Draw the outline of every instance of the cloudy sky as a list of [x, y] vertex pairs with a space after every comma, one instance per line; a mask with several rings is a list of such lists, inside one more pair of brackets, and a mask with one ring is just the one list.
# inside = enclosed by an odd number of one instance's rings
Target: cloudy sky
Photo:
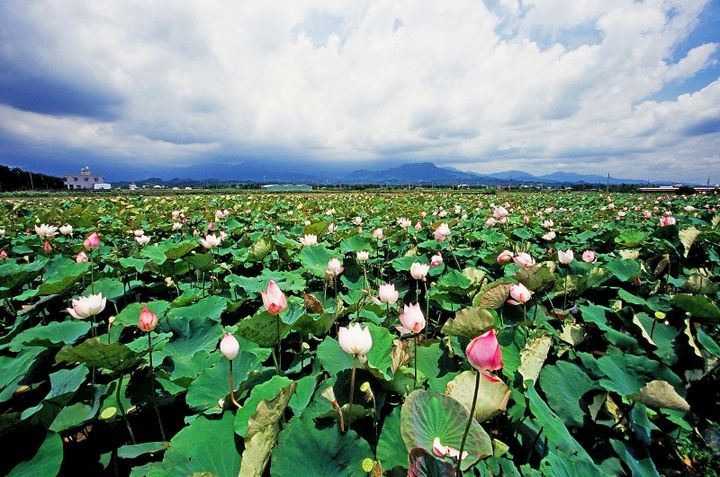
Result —
[[720, 0], [481, 0], [429, 2], [393, 1], [299, 1], [0, 0], [0, 163], [60, 174], [87, 164], [116, 180], [157, 167], [167, 169], [210, 162], [232, 165], [249, 161], [290, 161], [296, 168], [309, 161], [332, 164], [391, 166], [401, 162], [427, 161], [482, 173], [518, 169], [537, 174], [561, 170], [654, 180], [720, 181]]

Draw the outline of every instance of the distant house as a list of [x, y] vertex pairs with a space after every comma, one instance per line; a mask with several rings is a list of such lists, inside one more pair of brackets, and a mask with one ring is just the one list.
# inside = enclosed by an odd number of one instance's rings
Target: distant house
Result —
[[307, 191], [312, 190], [312, 186], [304, 184], [269, 184], [263, 185], [260, 188], [265, 191]]
[[89, 167], [83, 167], [79, 174], [66, 174], [64, 180], [64, 184], [67, 189], [76, 190], [86, 189], [87, 190], [91, 190], [95, 189], [95, 184], [99, 184], [104, 183], [103, 176], [92, 174]]

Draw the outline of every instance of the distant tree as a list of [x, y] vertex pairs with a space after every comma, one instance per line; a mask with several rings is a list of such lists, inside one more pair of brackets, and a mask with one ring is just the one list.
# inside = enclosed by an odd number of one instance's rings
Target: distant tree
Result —
[[36, 190], [59, 189], [63, 189], [64, 187], [62, 178], [26, 171], [19, 168], [11, 168], [6, 166], [0, 165], [0, 192], [27, 190], [36, 189]]

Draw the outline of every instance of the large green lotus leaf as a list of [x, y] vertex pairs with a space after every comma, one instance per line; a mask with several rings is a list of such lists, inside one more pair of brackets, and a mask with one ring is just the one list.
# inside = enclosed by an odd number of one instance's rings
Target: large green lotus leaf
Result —
[[373, 374], [378, 374], [387, 381], [392, 380], [393, 376], [392, 368], [393, 364], [391, 355], [393, 348], [393, 340], [396, 338], [387, 329], [371, 323], [368, 323], [361, 326], [366, 326], [370, 331], [373, 343], [371, 348], [367, 355], [367, 365]]
[[370, 251], [374, 249], [374, 246], [365, 238], [359, 235], [357, 235], [344, 239], [340, 243], [340, 250], [343, 254], [352, 253], [360, 251]]
[[402, 438], [400, 426], [400, 420], [401, 408], [398, 406], [387, 416], [382, 424], [382, 428], [377, 446], [377, 457], [384, 469], [389, 470], [398, 467], [408, 469], [408, 452], [404, 446], [398, 445]]
[[[84, 402], [79, 402], [62, 408], [53, 421], [49, 428], [53, 431], [60, 432], [79, 426], [93, 419], [97, 415], [101, 402], [101, 398], [106, 391], [108, 386], [95, 384], [94, 387], [94, 392], [91, 398], [91, 405]], [[89, 393], [93, 391], [92, 387], [88, 392]]]
[[210, 352], [215, 349], [223, 335], [223, 329], [219, 324], [207, 319], [200, 318], [194, 319], [177, 318], [172, 320], [166, 320], [163, 330], [170, 330], [173, 334], [173, 339], [165, 346], [164, 351], [165, 356], [175, 357], [176, 355], [191, 356], [202, 350]]
[[619, 280], [625, 282], [631, 281], [640, 276], [641, 271], [639, 263], [637, 261], [628, 259], [612, 259], [605, 267]]
[[372, 451], [368, 443], [351, 430], [342, 435], [336, 425], [325, 429], [317, 429], [312, 419], [307, 417], [297, 417], [292, 419], [278, 437], [278, 444], [272, 453], [270, 476], [276, 477], [296, 477], [300, 471], [305, 476], [322, 477], [366, 477], [367, 473], [362, 470], [361, 464], [364, 459], [373, 457]]
[[152, 453], [156, 453], [165, 450], [167, 447], [167, 442], [161, 441], [155, 442], [147, 442], [139, 444], [132, 444], [124, 445], [118, 448], [117, 453], [118, 457], [122, 459], [133, 459], [142, 455]]
[[146, 303], [131, 303], [124, 308], [116, 316], [112, 326], [137, 327], [140, 313], [145, 305], [152, 313], [156, 313], [158, 315], [159, 327], [163, 327], [162, 319], [170, 305], [167, 301], [160, 300]]
[[547, 397], [549, 404], [567, 426], [574, 426], [581, 427], [583, 423], [584, 412], [580, 405], [582, 396], [589, 391], [596, 388], [593, 382], [581, 368], [574, 364], [564, 361], [559, 361], [554, 365], [545, 366], [541, 371], [539, 383], [541, 388]]
[[485, 309], [473, 307], [474, 308], [466, 308], [458, 311], [453, 319], [449, 319], [442, 328], [442, 333], [452, 336], [456, 336], [471, 339], [481, 335], [495, 326], [495, 320], [492, 314]]
[[142, 259], [130, 257], [123, 257], [118, 260], [121, 267], [125, 269], [134, 269], [138, 273], [143, 273], [145, 266], [149, 260], [147, 259]]
[[263, 347], [268, 347], [275, 346], [279, 340], [286, 336], [291, 331], [291, 326], [285, 323], [280, 319], [278, 328], [278, 318], [263, 310], [259, 310], [255, 315], [245, 318], [238, 323], [237, 332], [238, 335]]
[[67, 362], [71, 363], [80, 362], [85, 364], [89, 367], [105, 368], [114, 371], [122, 371], [134, 366], [142, 361], [141, 354], [135, 352], [125, 345], [117, 342], [107, 343], [102, 341], [97, 337], [87, 340], [73, 347], [65, 346], [57, 353], [55, 358], [56, 362]]
[[574, 456], [565, 454], [561, 452], [551, 452], [541, 462], [540, 467], [542, 471], [542, 475], [558, 477], [575, 477], [579, 476], [598, 477], [611, 477], [607, 473], [590, 461]]
[[436, 287], [440, 290], [446, 290], [456, 294], [465, 294], [472, 284], [472, 282], [460, 271], [452, 269], [441, 277], [436, 284]]
[[284, 417], [284, 413], [290, 399], [296, 388], [296, 382], [291, 382], [288, 386], [284, 387], [273, 399], [260, 401], [257, 405], [254, 413], [249, 419], [247, 435], [245, 439], [245, 449], [242, 455], [242, 461], [239, 475], [246, 477], [262, 477], [271, 453], [277, 442], [277, 435], [280, 430], [279, 422]]
[[319, 221], [306, 226], [305, 227], [302, 233], [304, 235], [310, 234], [319, 236], [326, 231], [330, 223], [326, 221]]
[[27, 329], [20, 333], [8, 344], [1, 346], [0, 348], [8, 347], [11, 352], [18, 352], [28, 346], [37, 346], [52, 347], [59, 344], [72, 344], [79, 338], [87, 334], [91, 326], [90, 322], [84, 321], [72, 321], [68, 320], [61, 322], [52, 322], [44, 326], [39, 326]]
[[[479, 386], [474, 416], [478, 422], [483, 422], [503, 412], [507, 409], [507, 405], [511, 392], [507, 385], [503, 382], [491, 382], [486, 379], [481, 378], [479, 382]], [[449, 396], [462, 404], [468, 412], [470, 412], [475, 388], [475, 379], [476, 371], [463, 371], [447, 384], [445, 393]]]
[[409, 466], [408, 477], [456, 477], [455, 464], [437, 458], [420, 447], [409, 452]]
[[295, 415], [299, 414], [309, 405], [317, 386], [317, 380], [318, 374], [311, 374], [313, 375], [308, 375], [301, 378], [296, 381], [296, 390], [292, 395], [288, 405]]
[[627, 230], [620, 233], [614, 240], [617, 244], [627, 247], [635, 247], [643, 244], [643, 243], [647, 237], [646, 234], [641, 231], [637, 230]]
[[0, 356], [0, 369], [2, 369], [2, 373], [0, 373], [0, 402], [4, 402], [8, 400], [13, 396], [20, 381], [27, 375], [37, 358], [46, 349], [38, 347], [30, 347], [23, 350], [15, 357]]
[[83, 383], [84, 383], [88, 373], [88, 369], [85, 365], [80, 365], [68, 370], [63, 369], [50, 374], [51, 391], [45, 396], [45, 400], [51, 399], [73, 393], [78, 390]]
[[190, 254], [183, 257], [183, 260], [189, 263], [193, 267], [197, 270], [202, 271], [208, 271], [212, 269], [214, 265], [214, 256], [210, 253], [204, 253], [202, 254]]
[[236, 448], [233, 429], [233, 414], [226, 411], [220, 419], [208, 419], [202, 416], [198, 417], [187, 427], [174, 436], [161, 464], [154, 467], [156, 471], [146, 474], [154, 476], [187, 476], [197, 474], [213, 475], [217, 477], [238, 477], [241, 458]]
[[702, 328], [697, 328], [697, 339], [704, 348], [708, 352], [716, 356], [720, 356], [720, 346], [708, 334], [704, 332]]
[[[592, 460], [587, 452], [572, 436], [562, 421], [550, 408], [537, 393], [534, 387], [529, 387], [526, 393], [528, 399], [531, 412], [536, 420], [536, 428], [533, 432], [542, 433], [543, 437], [547, 439], [547, 444], [550, 449], [554, 450], [556, 449], [569, 455], [576, 455], [580, 458], [594, 465]], [[534, 438], [535, 442], [539, 442], [543, 439]]]
[[337, 341], [329, 336], [326, 336], [323, 342], [317, 347], [317, 356], [323, 368], [333, 376], [344, 370], [352, 368], [354, 357], [344, 352]]
[[610, 444], [621, 459], [630, 469], [633, 477], [658, 477], [660, 476], [651, 458], [647, 456], [641, 457], [637, 457], [633, 454], [637, 453], [632, 450], [627, 443], [614, 439], [610, 439]]
[[154, 263], [158, 265], [162, 265], [168, 259], [165, 255], [164, 250], [156, 244], [153, 244], [142, 248], [140, 255], [147, 258], [151, 259]]
[[254, 414], [257, 406], [262, 401], [269, 401], [275, 398], [281, 390], [294, 382], [283, 376], [275, 375], [270, 380], [253, 387], [248, 398], [242, 403], [242, 407], [237, 410], [234, 423], [235, 428], [235, 432], [243, 437], [247, 437], [250, 417]]
[[171, 308], [167, 315], [168, 320], [172, 321], [179, 319], [200, 320], [204, 319], [214, 321], [220, 323], [222, 312], [227, 308], [227, 300], [219, 296], [209, 296], [190, 306]]
[[304, 247], [298, 255], [302, 264], [307, 270], [309, 272], [319, 277], [323, 277], [329, 261], [333, 258], [338, 258], [338, 254], [334, 253], [322, 246], [318, 245], [316, 246]]
[[48, 432], [47, 436], [33, 458], [28, 461], [21, 462], [13, 468], [7, 477], [26, 477], [53, 476], [59, 473], [63, 457], [63, 444], [61, 436], [54, 432]]
[[268, 269], [263, 269], [262, 273], [256, 277], [247, 277], [235, 275], [228, 275], [224, 281], [236, 285], [241, 288], [252, 298], [261, 298], [261, 292], [266, 291], [269, 281], [273, 280], [283, 292], [300, 292], [306, 290], [307, 287], [306, 282], [300, 271], [275, 271]]
[[704, 295], [698, 295], [678, 294], [672, 298], [672, 303], [687, 312], [696, 317], [703, 318], [716, 319], [720, 318], [720, 308], [714, 302]]
[[[423, 449], [429, 453], [433, 453], [433, 442], [438, 437], [442, 445], [460, 449], [463, 433], [469, 418], [469, 413], [462, 404], [448, 396], [442, 394], [429, 392], [422, 390], [416, 390], [409, 395], [402, 407], [401, 416], [401, 432], [408, 452], [418, 447]], [[481, 459], [492, 455], [491, 439], [479, 424], [473, 419], [467, 438], [464, 451], [468, 451], [468, 457], [462, 462], [462, 468], [467, 469]]]
[[181, 258], [194, 249], [200, 244], [194, 240], [184, 240], [184, 241], [173, 243], [175, 242], [163, 242], [157, 246], [164, 252], [164, 254], [167, 258], [171, 260], [175, 260]]
[[[209, 413], [222, 413], [222, 407], [218, 403], [219, 399], [229, 400], [229, 361], [223, 358], [212, 366], [203, 370], [197, 379], [193, 380], [188, 389], [185, 400], [189, 407], [194, 410]], [[246, 352], [241, 352], [233, 362], [233, 383], [236, 389], [238, 385], [246, 380], [252, 371], [259, 371], [263, 368], [258, 358]]]
[[638, 393], [643, 386], [650, 380], [646, 376], [651, 375], [659, 370], [660, 363], [644, 357], [628, 355], [617, 353], [612, 353], [597, 359], [597, 364], [599, 368], [606, 377], [600, 380], [600, 384], [606, 389], [624, 395], [630, 395]]
[[[102, 293], [102, 296], [109, 300], [114, 301], [125, 294], [124, 284], [119, 280], [112, 278], [100, 278], [94, 282], [94, 284], [87, 286], [81, 295], [87, 296], [91, 294]], [[143, 282], [133, 282], [139, 284]]]
[[[43, 256], [43, 259], [28, 263], [18, 263], [9, 259], [0, 264], [0, 277], [2, 277], [2, 284], [8, 291], [18, 285], [27, 283], [31, 275], [42, 270], [47, 260]], [[0, 296], [4, 296], [1, 292]]]
[[77, 282], [82, 275], [86, 273], [89, 267], [89, 263], [77, 263], [68, 259], [69, 260], [51, 269], [45, 274], [43, 283], [38, 288], [35, 294], [41, 296], [45, 295], [58, 294], [62, 293], [69, 289], [73, 284]]

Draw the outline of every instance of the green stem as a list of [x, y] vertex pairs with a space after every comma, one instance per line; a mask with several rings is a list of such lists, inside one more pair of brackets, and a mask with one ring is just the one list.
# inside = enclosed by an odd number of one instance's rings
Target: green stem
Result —
[[414, 339], [415, 350], [414, 363], [414, 388], [412, 389], [417, 389], [417, 379], [418, 371], [417, 373], [418, 353], [418, 347], [419, 335], [415, 332]]
[[233, 367], [232, 360], [229, 360], [229, 389], [231, 402], [239, 409], [241, 406], [236, 400], [234, 396], [233, 373]]
[[460, 447], [459, 452], [456, 470], [456, 474], [458, 477], [462, 477], [461, 466], [462, 457], [467, 436], [469, 432], [472, 422], [474, 418], [474, 413], [477, 401], [477, 398], [480, 380], [480, 372], [476, 370], [476, 376], [474, 393], [468, 421], [463, 436]]
[[163, 441], [167, 441], [166, 437], [162, 423], [160, 413], [156, 402], [155, 381], [153, 361], [152, 354], [152, 345], [151, 332], [148, 332], [148, 338], [149, 362], [151, 374], [151, 404], [154, 409], [157, 419], [160, 431], [161, 436]]
[[282, 351], [281, 346], [281, 328], [280, 319], [279, 315], [276, 315], [277, 335], [278, 338], [277, 349], [276, 373], [276, 374], [280, 375], [281, 363], [281, 355]]
[[567, 300], [567, 290], [569, 274], [569, 268], [568, 270], [565, 277], [564, 286], [563, 306], [563, 312], [566, 308]]
[[347, 428], [349, 432], [351, 426], [352, 420], [352, 411], [354, 392], [356, 369], [357, 356], [353, 356], [353, 365], [351, 374], [350, 393], [349, 398], [348, 421]]
[[130, 437], [133, 444], [136, 444], [136, 440], [125, 410], [121, 400], [121, 390], [124, 374], [121, 373], [119, 378], [117, 387], [116, 392], [116, 399], [118, 407], [121, 411], [123, 420], [128, 431]]

